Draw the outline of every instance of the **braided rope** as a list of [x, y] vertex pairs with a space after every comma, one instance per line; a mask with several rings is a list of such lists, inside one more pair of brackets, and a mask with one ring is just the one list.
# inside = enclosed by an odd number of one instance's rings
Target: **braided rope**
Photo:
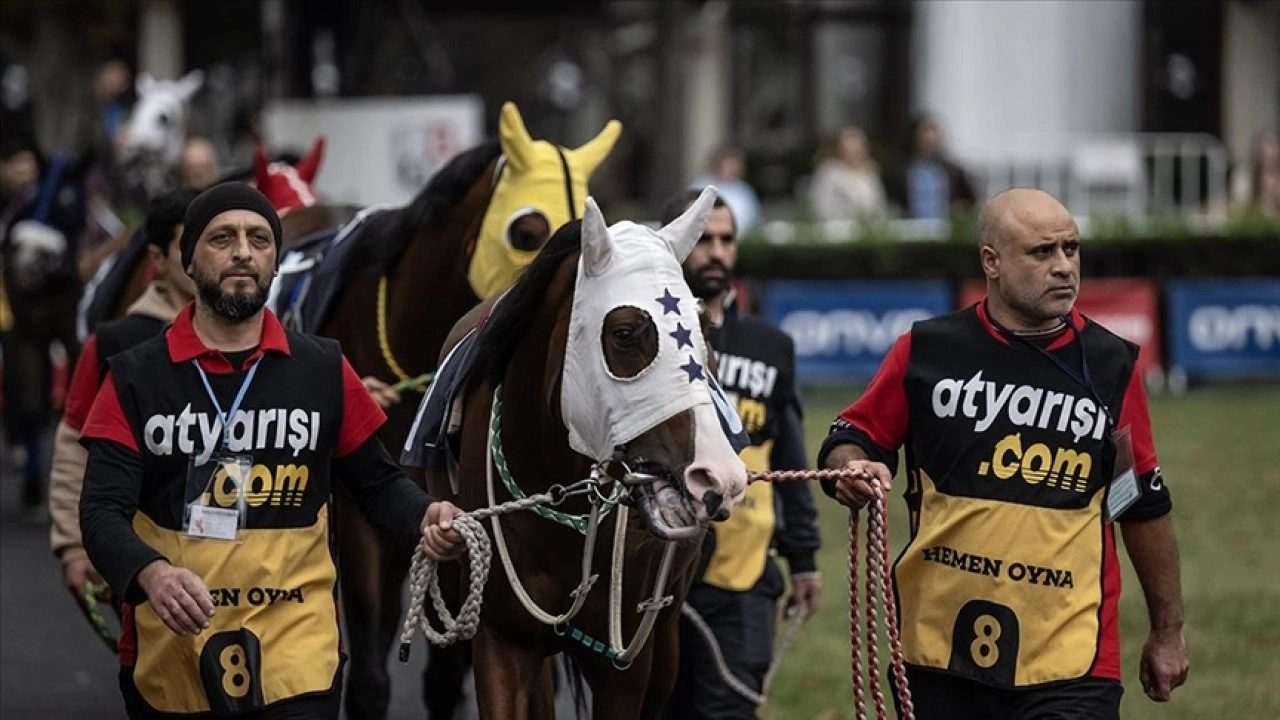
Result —
[[[469, 587], [468, 592], [456, 618], [449, 612], [441, 594], [438, 577], [438, 564], [427, 557], [422, 542], [416, 548], [409, 575], [411, 604], [407, 613], [401, 637], [400, 661], [407, 662], [415, 629], [419, 629], [430, 643], [441, 646], [472, 638], [478, 626], [484, 587], [488, 577], [492, 558], [492, 542], [480, 522], [486, 518], [524, 510], [553, 501], [551, 493], [542, 493], [479, 510], [454, 518], [453, 525], [465, 541], [469, 570]], [[432, 626], [424, 610], [424, 599], [428, 594], [444, 628], [444, 632], [437, 632]]]
[[[874, 500], [866, 505], [868, 517], [866, 536], [867, 565], [864, 585], [865, 613], [859, 611], [859, 574], [858, 511], [851, 511], [849, 519], [849, 583], [852, 692], [855, 706], [855, 719], [867, 718], [864, 684], [869, 680], [876, 717], [881, 720], [889, 716], [879, 681], [879, 661], [877, 655], [877, 628], [884, 626], [890, 649], [895, 688], [902, 711], [901, 720], [914, 720], [914, 710], [906, 677], [896, 605], [892, 590], [886, 502], [881, 488], [873, 482]], [[778, 482], [820, 480], [836, 480], [854, 476], [854, 471], [842, 469], [805, 470], [754, 472], [749, 474], [749, 480]], [[860, 637], [860, 624], [865, 634]], [[865, 671], [863, 665], [864, 651], [866, 662]], [[877, 601], [883, 613], [877, 611]]]
[[388, 285], [387, 275], [382, 275], [379, 280], [377, 295], [376, 327], [379, 345], [384, 361], [395, 375], [400, 383], [404, 383], [414, 380], [404, 370], [395, 359], [390, 348], [386, 319], [386, 300]]

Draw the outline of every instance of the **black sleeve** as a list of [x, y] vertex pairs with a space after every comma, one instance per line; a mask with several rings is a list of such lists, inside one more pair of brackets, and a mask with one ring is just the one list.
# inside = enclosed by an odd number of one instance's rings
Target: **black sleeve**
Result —
[[428, 505], [434, 501], [423, 489], [414, 484], [392, 460], [376, 433], [350, 453], [334, 460], [334, 470], [338, 479], [355, 499], [362, 512], [375, 524], [388, 531], [417, 538]]
[[90, 560], [119, 597], [136, 606], [146, 597], [134, 582], [139, 570], [156, 560], [165, 560], [164, 556], [141, 540], [132, 527], [132, 520], [138, 507], [143, 473], [142, 459], [136, 452], [117, 442], [99, 439], [90, 441], [80, 505], [80, 522], [85, 550]]
[[[867, 434], [842, 418], [837, 418], [829, 428], [829, 433], [821, 444], [817, 459], [817, 466], [823, 469], [828, 455], [839, 445], [852, 444], [862, 448], [870, 460], [885, 464], [891, 476], [896, 475], [899, 459], [897, 451], [890, 451], [877, 445]], [[835, 481], [823, 481], [821, 484], [824, 491], [830, 497], [835, 498]]]
[[[779, 483], [774, 488], [781, 507], [776, 535], [778, 553], [786, 558], [792, 574], [816, 572], [815, 552], [820, 548], [820, 538], [816, 522], [817, 514], [809, 482], [794, 481]], [[802, 469], [807, 467], [802, 414], [798, 399], [793, 394], [779, 419], [778, 430], [770, 460], [772, 468], [782, 470]]]
[[1157, 467], [1151, 471], [1140, 476], [1138, 480], [1143, 492], [1139, 499], [1119, 516], [1118, 520], [1122, 522], [1140, 520], [1147, 520], [1167, 514], [1172, 510], [1171, 494], [1164, 483], [1161, 468]]

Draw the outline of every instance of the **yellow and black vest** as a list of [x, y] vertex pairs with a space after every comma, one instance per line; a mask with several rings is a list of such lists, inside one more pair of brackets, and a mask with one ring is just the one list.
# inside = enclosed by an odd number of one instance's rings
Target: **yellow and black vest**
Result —
[[[790, 339], [780, 331], [755, 318], [741, 317], [727, 308], [724, 323], [707, 334], [717, 358], [717, 379], [736, 408], [752, 444], [739, 454], [749, 472], [771, 470], [771, 457], [786, 403], [794, 402], [794, 356]], [[722, 589], [741, 592], [751, 589], [763, 575], [777, 524], [774, 487], [769, 482], [757, 482], [749, 485], [744, 498], [727, 521], [714, 524], [704, 545], [705, 569], [701, 577], [703, 582]]]
[[[188, 458], [218, 447], [219, 419], [196, 369], [188, 362], [173, 364], [162, 335], [110, 360], [121, 406], [135, 436], [145, 472], [133, 526], [140, 538], [176, 565], [190, 569], [203, 579], [217, 606], [210, 628], [195, 636], [179, 636], [168, 629], [145, 600], [125, 608], [121, 645], [122, 678], [146, 704], [158, 711], [177, 714], [232, 713], [261, 708], [296, 696], [332, 691], [340, 681], [341, 666], [334, 553], [330, 523], [330, 462], [342, 422], [342, 359], [335, 341], [289, 332], [290, 357], [267, 352], [230, 428], [230, 451], [252, 455], [252, 470], [243, 485], [247, 521], [235, 542], [188, 537], [182, 529]], [[246, 373], [242, 371], [207, 376], [224, 410], [229, 407]], [[210, 504], [227, 507], [237, 501], [236, 485], [220, 476], [211, 493]]]
[[1110, 526], [1103, 522], [1102, 506], [1114, 463], [1113, 427], [1098, 400], [1118, 419], [1137, 353], [1135, 347], [1090, 321], [1066, 346], [1049, 350], [1070, 368], [1081, 369], [1081, 348], [1087, 356], [1093, 388], [1089, 391], [1035, 348], [994, 338], [972, 308], [914, 325], [904, 383], [911, 424], [906, 446], [912, 539], [895, 563], [894, 576], [905, 657], [913, 665], [945, 670], [997, 686], [1028, 686], [1089, 675], [1104, 641], [1104, 626], [1114, 614], [1118, 585]]

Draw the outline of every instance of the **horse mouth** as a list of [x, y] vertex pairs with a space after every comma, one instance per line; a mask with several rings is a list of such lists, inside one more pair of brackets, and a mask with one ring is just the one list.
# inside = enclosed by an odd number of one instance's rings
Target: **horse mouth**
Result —
[[643, 481], [637, 482], [633, 487], [631, 494], [639, 513], [643, 525], [647, 531], [660, 539], [670, 541], [681, 541], [696, 538], [703, 529], [693, 505], [693, 499], [668, 467], [651, 462], [643, 462], [634, 466], [634, 472], [631, 477], [644, 477]]

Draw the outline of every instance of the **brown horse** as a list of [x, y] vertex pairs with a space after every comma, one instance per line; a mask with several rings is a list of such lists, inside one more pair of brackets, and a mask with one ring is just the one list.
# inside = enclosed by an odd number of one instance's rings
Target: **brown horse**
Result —
[[[462, 152], [441, 168], [408, 206], [371, 215], [353, 237], [342, 291], [319, 333], [340, 340], [347, 357], [359, 375], [406, 382], [433, 370], [450, 327], [479, 301], [507, 287], [540, 250], [556, 227], [581, 214], [588, 178], [612, 148], [620, 127], [612, 121], [596, 138], [573, 150], [530, 138], [513, 104], [505, 105], [500, 118], [499, 139]], [[401, 615], [401, 592], [413, 550], [412, 539], [388, 537], [368, 524], [345, 496], [336, 505], [340, 565], [350, 664], [345, 704], [348, 718], [385, 718], [391, 688], [386, 664]], [[467, 665], [464, 653], [433, 650], [424, 683], [424, 698], [432, 717], [451, 717]], [[409, 400], [391, 408], [380, 437], [398, 455], [412, 423], [416, 403]], [[422, 473], [410, 470], [411, 476], [422, 482]]]
[[[695, 301], [683, 281], [680, 264], [698, 238], [715, 192], [710, 189], [680, 218], [658, 232], [625, 221], [607, 229], [595, 204], [588, 200], [584, 219], [561, 228], [507, 296], [467, 314], [450, 335], [456, 340], [492, 310], [480, 331], [477, 362], [461, 398], [463, 412], [457, 502], [470, 511], [515, 499], [514, 485], [529, 496], [605, 472], [626, 486], [639, 517], [627, 522], [623, 509], [599, 526], [599, 536], [614, 538], [614, 544], [591, 544], [583, 530], [528, 512], [500, 516], [493, 525], [494, 546], [509, 557], [508, 577], [489, 579], [473, 650], [481, 719], [554, 718], [548, 658], [559, 651], [571, 655], [592, 689], [593, 717], [628, 719], [659, 718], [674, 684], [677, 665], [679, 609], [692, 579], [702, 535], [708, 519], [723, 519], [746, 487], [746, 470], [726, 438], [716, 414], [707, 348], [701, 336]], [[592, 572], [611, 581], [587, 589], [576, 616], [551, 619], [550, 613], [574, 607], [576, 593], [584, 591], [583, 555], [590, 559]], [[451, 497], [448, 479], [432, 473], [430, 489], [436, 496]], [[575, 497], [559, 509], [586, 514], [588, 503]]]

